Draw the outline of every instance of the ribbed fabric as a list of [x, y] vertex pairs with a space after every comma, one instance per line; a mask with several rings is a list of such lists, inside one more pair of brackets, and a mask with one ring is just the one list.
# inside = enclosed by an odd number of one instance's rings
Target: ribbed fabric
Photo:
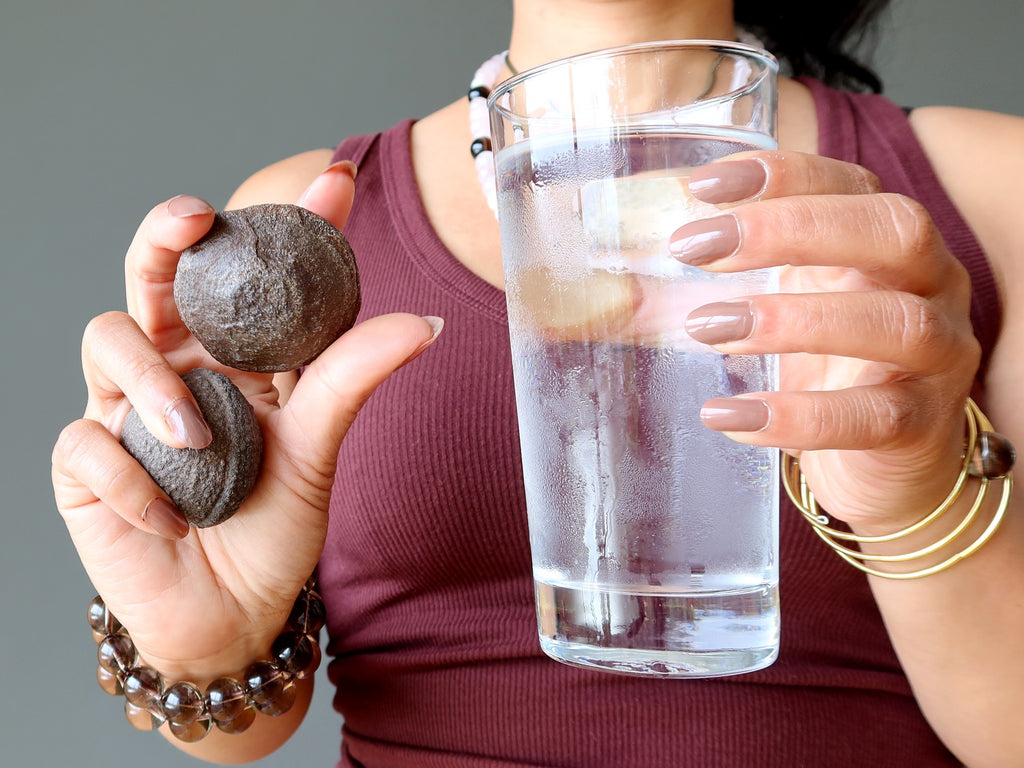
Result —
[[[711, 680], [659, 681], [575, 669], [549, 660], [539, 652], [503, 293], [468, 272], [439, 241], [419, 199], [410, 154], [410, 120], [380, 134], [345, 140], [335, 155], [359, 163], [356, 202], [346, 230], [359, 259], [366, 317], [392, 311], [441, 315], [447, 328], [430, 351], [387, 381], [368, 402], [342, 446], [320, 579], [329, 614], [330, 677], [337, 687], [335, 706], [346, 719], [340, 766], [478, 768], [545, 766], [562, 768], [759, 767], [901, 768], [957, 765], [925, 723], [893, 652], [864, 577], [826, 549], [787, 501], [783, 506], [781, 524], [782, 648], [778, 662], [759, 673]], [[888, 102], [872, 97], [846, 96], [812, 85], [820, 107], [822, 152], [869, 164], [890, 188], [935, 203], [950, 247], [963, 251], [985, 297], [992, 277], [978, 247], [925, 166], [920, 150]], [[1000, 318], [988, 302], [975, 318], [987, 347]], [[861, 145], [868, 141], [885, 145], [881, 156]]]

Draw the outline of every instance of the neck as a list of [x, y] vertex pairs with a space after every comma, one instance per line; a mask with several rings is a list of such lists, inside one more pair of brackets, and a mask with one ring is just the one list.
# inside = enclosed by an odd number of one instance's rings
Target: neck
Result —
[[601, 48], [662, 39], [732, 39], [734, 32], [732, 3], [727, 0], [516, 0], [509, 59], [521, 70], [556, 59]]

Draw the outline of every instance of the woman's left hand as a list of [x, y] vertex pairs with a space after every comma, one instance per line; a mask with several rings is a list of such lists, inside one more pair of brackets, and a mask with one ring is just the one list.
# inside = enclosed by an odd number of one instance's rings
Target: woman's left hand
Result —
[[679, 260], [713, 272], [734, 272], [782, 265], [781, 293], [706, 305], [690, 313], [686, 328], [695, 339], [730, 354], [781, 353], [781, 391], [708, 401], [701, 413], [706, 425], [747, 444], [779, 446], [800, 459], [801, 467], [822, 507], [863, 534], [878, 535], [897, 530], [923, 517], [950, 492], [960, 468], [964, 440], [964, 406], [979, 366], [980, 350], [970, 320], [970, 280], [964, 267], [950, 254], [925, 208], [905, 196], [881, 192], [877, 177], [861, 167], [828, 158], [789, 152], [756, 152], [733, 156], [694, 171], [689, 185], [694, 196], [723, 206], [722, 215], [689, 223], [672, 235], [671, 249]]

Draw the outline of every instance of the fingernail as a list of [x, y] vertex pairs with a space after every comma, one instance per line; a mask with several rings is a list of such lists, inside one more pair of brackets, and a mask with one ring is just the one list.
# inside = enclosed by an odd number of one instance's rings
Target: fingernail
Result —
[[355, 163], [350, 160], [341, 160], [325, 168], [310, 184], [297, 201], [297, 205], [301, 206], [310, 198], [318, 183], [326, 177], [339, 173], [347, 174], [354, 181], [357, 175], [357, 167]]
[[701, 343], [713, 345], [747, 338], [753, 330], [754, 318], [750, 302], [715, 302], [700, 307], [689, 314], [685, 322], [685, 329], [692, 338]]
[[196, 449], [206, 448], [212, 441], [213, 436], [201, 413], [193, 402], [187, 398], [181, 398], [171, 403], [167, 408], [164, 415], [166, 424], [174, 436], [188, 447]]
[[343, 172], [346, 173], [354, 180], [356, 179], [358, 171], [356, 164], [353, 161], [345, 159], [337, 162], [329, 166], [323, 173]]
[[705, 265], [734, 254], [740, 246], [740, 232], [737, 218], [730, 214], [692, 221], [678, 229], [671, 237], [669, 243], [669, 251], [683, 262], [696, 266]]
[[194, 216], [211, 214], [215, 212], [215, 209], [202, 199], [189, 195], [180, 195], [169, 200], [166, 207], [169, 214], [177, 218], [186, 218]]
[[421, 316], [430, 325], [433, 330], [431, 337], [421, 344], [407, 359], [405, 363], [410, 362], [422, 354], [425, 350], [431, 346], [438, 337], [443, 329], [444, 325], [444, 319], [434, 316]]
[[765, 401], [740, 398], [721, 398], [708, 401], [700, 410], [700, 418], [706, 426], [714, 430], [724, 432], [757, 432], [767, 427], [770, 419], [770, 411]]
[[177, 508], [161, 497], [156, 497], [149, 502], [142, 514], [142, 520], [148, 524], [154, 531], [165, 538], [178, 540], [187, 537], [189, 530], [189, 524], [185, 517]]
[[696, 168], [690, 176], [689, 187], [692, 194], [702, 201], [715, 204], [741, 201], [762, 193], [767, 183], [767, 174], [764, 165], [757, 160], [749, 159], [714, 163]]

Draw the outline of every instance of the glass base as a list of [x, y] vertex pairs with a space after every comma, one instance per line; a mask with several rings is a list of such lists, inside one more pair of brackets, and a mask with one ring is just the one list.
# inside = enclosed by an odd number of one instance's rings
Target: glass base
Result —
[[748, 673], [768, 666], [777, 658], [779, 633], [777, 588], [768, 584], [753, 590], [689, 594], [651, 591], [637, 592], [610, 591], [536, 582], [540, 645], [551, 658], [571, 665], [616, 672], [670, 678], [703, 678]]

